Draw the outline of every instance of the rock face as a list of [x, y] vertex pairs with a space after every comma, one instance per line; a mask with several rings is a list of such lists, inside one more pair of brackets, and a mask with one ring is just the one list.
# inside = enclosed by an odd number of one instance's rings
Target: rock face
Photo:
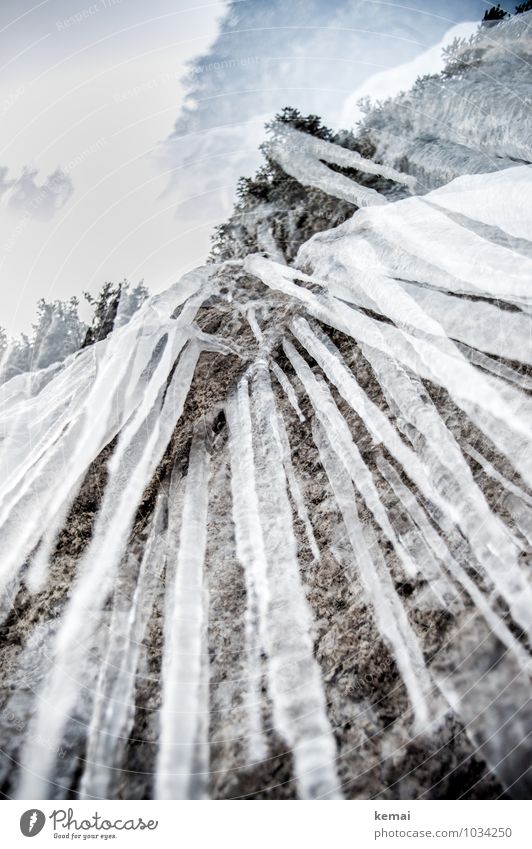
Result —
[[[358, 152], [287, 133], [271, 153], [293, 178], [309, 179], [312, 192], [353, 202], [352, 219], [303, 243], [297, 254], [276, 244], [271, 205], [266, 208], [261, 250], [197, 270], [145, 304], [127, 325], [70, 358], [47, 378], [41, 373], [16, 377], [1, 388], [6, 465], [1, 516], [4, 537], [1, 707], [2, 793], [21, 798], [493, 798], [530, 796], [530, 702], [532, 487], [530, 456], [530, 284], [532, 265], [531, 169], [527, 164], [459, 179], [424, 196], [397, 163], [360, 162]], [[360, 172], [404, 188], [387, 196], [355, 179]]]

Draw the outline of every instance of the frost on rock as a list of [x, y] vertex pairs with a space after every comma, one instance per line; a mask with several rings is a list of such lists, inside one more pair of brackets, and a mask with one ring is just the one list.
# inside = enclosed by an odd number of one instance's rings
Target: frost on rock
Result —
[[[501, 170], [467, 173], [468, 157], [452, 157], [456, 179], [430, 192], [400, 172], [389, 133], [381, 132], [375, 160], [289, 129], [268, 153], [291, 177], [359, 206], [346, 223], [308, 239], [291, 265], [269, 230], [261, 231], [261, 253], [198, 269], [143, 305], [127, 324], [53, 368], [17, 376], [0, 386], [2, 472], [0, 494], [2, 616], [4, 639], [0, 731], [14, 768], [0, 770], [3, 793], [20, 798], [298, 798], [530, 797], [531, 787], [532, 506], [531, 325], [532, 237], [531, 166], [508, 161], [528, 155], [526, 132], [500, 129], [490, 138], [478, 124], [464, 126], [463, 140], [442, 138], [440, 184], [449, 167], [449, 144], [471, 145], [476, 156], [490, 143]], [[330, 166], [384, 176], [416, 193], [393, 202]], [[514, 20], [489, 30], [488, 64], [494, 51], [510, 64], [504, 44], [519, 32], [521, 54], [528, 36]], [[467, 75], [451, 82], [449, 91], [469, 85]], [[496, 91], [493, 115], [504, 108]]]

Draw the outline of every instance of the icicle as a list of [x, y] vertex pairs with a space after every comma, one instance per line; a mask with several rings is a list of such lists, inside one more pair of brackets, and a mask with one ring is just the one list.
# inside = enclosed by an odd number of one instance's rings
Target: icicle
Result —
[[443, 563], [454, 580], [462, 586], [492, 631], [505, 646], [514, 654], [522, 669], [526, 672], [532, 672], [532, 659], [510, 631], [499, 616], [493, 611], [484, 595], [469, 576], [465, 570], [452, 556], [444, 541], [433, 527], [423, 509], [416, 500], [413, 494], [402, 482], [398, 474], [384, 458], [379, 458], [377, 462], [379, 469], [394, 491], [420, 530], [424, 538], [438, 559]]
[[[63, 729], [82, 682], [73, 676], [72, 670], [80, 671], [94, 628], [98, 625], [101, 609], [107, 598], [117, 564], [123, 552], [140, 499], [162, 457], [183, 408], [193, 376], [199, 353], [195, 345], [189, 345], [183, 352], [167, 390], [162, 389], [158, 401], [134, 435], [120, 465], [111, 464], [109, 478], [90, 544], [79, 566], [79, 575], [63, 617], [56, 641], [54, 667], [44, 686], [43, 692], [37, 696], [39, 704], [23, 756], [21, 781], [18, 793], [19, 798], [40, 798], [45, 796], [45, 786], [53, 765], [53, 752], [60, 743]], [[44, 750], [39, 740], [47, 740], [49, 744]], [[124, 453], [117, 449], [116, 458]]]
[[517, 561], [517, 548], [509, 532], [500, 519], [490, 510], [485, 498], [476, 483], [455, 439], [447, 428], [421, 385], [417, 385], [415, 377], [409, 375], [395, 363], [368, 346], [362, 345], [362, 351], [372, 366], [385, 393], [397, 406], [402, 417], [414, 426], [421, 437], [416, 438], [414, 446], [419, 457], [423, 457], [431, 468], [432, 478], [448, 500], [455, 503], [459, 525], [472, 546], [479, 561], [503, 598], [508, 604], [515, 619], [532, 639], [532, 626], [530, 620], [530, 611], [532, 607], [532, 591], [527, 585], [519, 569]]
[[271, 365], [271, 369], [273, 374], [276, 378], [284, 392], [290, 404], [301, 422], [305, 422], [305, 417], [301, 411], [298, 402], [297, 396], [293, 387], [290, 381], [282, 369], [276, 362], [272, 360]]
[[492, 174], [479, 176], [466, 174], [460, 177], [430, 193], [431, 201], [443, 208], [469, 217], [475, 221], [498, 227], [511, 236], [532, 242], [532, 217], [528, 203], [523, 205], [523, 198], [532, 192], [532, 169], [527, 165], [500, 170]]
[[514, 484], [502, 475], [478, 452], [471, 446], [465, 445], [464, 449], [481, 467], [487, 475], [502, 485], [506, 492], [504, 500], [504, 505], [515, 523], [516, 527], [528, 545], [532, 547], [532, 498], [519, 487]]
[[532, 496], [529, 495], [498, 472], [492, 464], [471, 445], [465, 443], [463, 447], [466, 453], [470, 455], [481, 467], [487, 475], [502, 485], [505, 490], [514, 494], [528, 505], [532, 507]]
[[313, 358], [342, 396], [361, 419], [377, 444], [381, 442], [405, 469], [427, 497], [431, 499], [439, 508], [450, 514], [453, 519], [456, 515], [453, 506], [438, 494], [428, 476], [427, 470], [414, 451], [405, 444], [385, 414], [369, 397], [358, 383], [354, 375], [346, 366], [338, 350], [326, 335], [312, 330], [306, 319], [298, 318], [292, 323], [292, 331], [297, 339]]
[[327, 386], [323, 383], [318, 381], [307, 364], [289, 341], [285, 340], [283, 346], [285, 352], [310, 399], [319, 420], [330, 433], [335, 448], [343, 458], [346, 469], [383, 532], [392, 544], [407, 574], [411, 577], [417, 575], [417, 567], [403, 547], [391, 525], [386, 510], [381, 502], [371, 474], [353, 440], [348, 426], [337, 407]]
[[359, 206], [381, 205], [387, 203], [383, 195], [328, 167], [325, 162], [380, 176], [413, 187], [415, 179], [388, 166], [378, 164], [361, 156], [358, 152], [347, 149], [284, 125], [278, 124], [278, 133], [282, 137], [266, 144], [268, 155], [278, 163], [285, 172], [297, 180], [301, 185], [310, 186]]
[[255, 313], [255, 309], [253, 306], [249, 306], [246, 311], [246, 317], [250, 327], [259, 345], [263, 344], [263, 335], [259, 325], [257, 321]]
[[532, 331], [530, 317], [523, 312], [503, 310], [494, 304], [478, 300], [472, 304], [471, 300], [411, 282], [398, 281], [401, 288], [411, 296], [429, 316], [439, 322], [449, 337], [460, 341], [472, 348], [497, 356], [520, 362], [532, 364]]
[[278, 429], [283, 460], [283, 464], [288, 484], [290, 494], [296, 509], [298, 517], [304, 526], [307, 540], [315, 561], [319, 561], [320, 555], [302, 492], [301, 488], [291, 461], [291, 451], [288, 436], [282, 414], [279, 412], [277, 419]]
[[341, 513], [364, 587], [374, 612], [378, 630], [389, 647], [402, 677], [414, 712], [418, 733], [427, 730], [430, 715], [428, 701], [433, 687], [423, 659], [423, 655], [416, 637], [409, 624], [405, 611], [385, 565], [372, 559], [371, 552], [376, 553], [379, 547], [373, 539], [368, 546], [358, 515], [353, 487], [342, 460], [338, 456], [334, 447], [328, 439], [324, 427], [313, 419], [313, 437], [319, 451], [321, 461], [329, 479], [333, 493]]
[[316, 158], [304, 152], [286, 149], [283, 145], [273, 143], [268, 148], [269, 154], [287, 174], [295, 179], [302, 185], [318, 189], [327, 194], [342, 199], [359, 207], [388, 204], [386, 198], [373, 189], [364, 186], [344, 175], [333, 170]]
[[[106, 656], [102, 666], [88, 735], [85, 767], [80, 786], [80, 798], [108, 798], [115, 773], [121, 766], [121, 759], [132, 728], [134, 716], [135, 677], [137, 672], [139, 651], [151, 613], [163, 565], [162, 548], [162, 524], [164, 496], [159, 495], [134, 590], [129, 606], [126, 610], [117, 607], [116, 598], [109, 633], [109, 642]], [[125, 563], [125, 573], [117, 583], [115, 594], [120, 592], [122, 583], [127, 582], [132, 564], [128, 559]]]
[[463, 357], [452, 355], [438, 346], [439, 339], [428, 340], [408, 333], [391, 325], [376, 321], [336, 299], [320, 297], [306, 289], [293, 283], [290, 277], [306, 277], [295, 270], [274, 263], [256, 255], [247, 256], [244, 264], [245, 270], [261, 279], [269, 287], [280, 290], [304, 303], [311, 315], [348, 335], [381, 351], [394, 360], [398, 360], [422, 377], [445, 387], [454, 400], [468, 413], [471, 405], [475, 405], [490, 414], [482, 429], [486, 430], [492, 424], [510, 429], [521, 438], [532, 440], [532, 430], [526, 417], [518, 414], [516, 396], [512, 395], [510, 387], [504, 387], [486, 375], [482, 377]]
[[372, 161], [357, 152], [293, 128], [288, 125], [277, 122], [276, 130], [281, 134], [288, 150], [302, 150], [318, 160], [359, 171], [363, 173], [375, 175], [413, 188], [416, 183], [415, 178], [390, 166]]
[[[319, 668], [314, 658], [311, 634], [312, 620], [300, 579], [292, 521], [283, 466], [276, 408], [265, 361], [255, 366], [252, 386], [253, 432], [258, 434], [256, 449], [252, 444], [252, 426], [247, 409], [247, 385], [244, 379], [239, 387], [239, 417], [233, 421], [237, 428], [233, 435], [243, 461], [242, 470], [244, 485], [240, 490], [235, 483], [233, 512], [237, 537], [237, 552], [245, 569], [250, 561], [255, 574], [266, 578], [267, 595], [259, 594], [261, 628], [268, 660], [268, 686], [273, 706], [273, 718], [276, 731], [293, 750], [295, 775], [299, 797], [304, 798], [334, 798], [340, 795], [335, 766], [335, 746], [328, 719]], [[235, 451], [231, 462], [240, 462]]]
[[[168, 309], [184, 303], [193, 289], [197, 289], [199, 280], [207, 280], [206, 273], [201, 269], [182, 278], [178, 297], [173, 288], [147, 302], [129, 323], [95, 346], [99, 363], [93, 378], [88, 372], [84, 380], [89, 382], [89, 389], [83, 392], [50, 450], [42, 454], [29, 475], [25, 466], [20, 469], [20, 485], [0, 516], [7, 554], [2, 565], [0, 581], [8, 580], [15, 569], [19, 568], [45, 531], [46, 537], [36, 574], [42, 576], [45, 571], [46, 561], [58, 532], [64, 521], [88, 466], [142, 403], [147, 391], [146, 384], [152, 377], [154, 353], [165, 337], [170, 337], [161, 359], [166, 361], [174, 339], [174, 359], [187, 339], [193, 317], [208, 293], [205, 288], [187, 301], [176, 321], [170, 321], [165, 314], [161, 321], [160, 309], [164, 304]], [[81, 379], [75, 360], [70, 368], [76, 380]], [[41, 398], [39, 409], [46, 413], [47, 394]], [[160, 377], [160, 360], [155, 370]], [[53, 392], [55, 380], [49, 387]], [[70, 461], [64, 464], [65, 455]]]
[[268, 604], [267, 566], [256, 492], [252, 445], [252, 430], [247, 379], [243, 377], [235, 395], [230, 396], [224, 408], [229, 432], [229, 445], [231, 460], [232, 513], [235, 532], [237, 556], [243, 568], [246, 588], [245, 634], [246, 644], [246, 688], [244, 699], [247, 722], [246, 734], [247, 742], [247, 760], [251, 763], [259, 763], [267, 756], [267, 745], [262, 727], [260, 682], [261, 676], [261, 649], [267, 645], [266, 627]]
[[[462, 344], [458, 344], [458, 347], [471, 363], [483, 369], [493, 375], [497, 378], [501, 378], [513, 384], [520, 389], [532, 391], [532, 379], [499, 361], [487, 356], [481, 352]], [[525, 352], [519, 359], [527, 361], [528, 356]]]
[[156, 797], [160, 799], [186, 799], [192, 797], [192, 785], [199, 777], [192, 775], [195, 747], [202, 742], [198, 738], [200, 695], [202, 672], [202, 654], [205, 650], [203, 631], [205, 621], [203, 575], [207, 528], [209, 465], [205, 428], [202, 423], [196, 427], [190, 451], [181, 527], [181, 535], [174, 586], [167, 589], [174, 596], [169, 609], [169, 619], [166, 630], [163, 663], [160, 741], [156, 780]]

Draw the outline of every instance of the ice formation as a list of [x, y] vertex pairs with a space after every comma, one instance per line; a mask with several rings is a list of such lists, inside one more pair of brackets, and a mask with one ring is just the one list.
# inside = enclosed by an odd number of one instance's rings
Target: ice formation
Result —
[[[460, 175], [440, 189], [391, 202], [328, 167], [327, 163], [352, 167], [418, 188], [407, 174], [294, 131], [271, 152], [288, 175], [361, 207], [343, 226], [319, 234], [304, 244], [291, 267], [270, 251], [196, 270], [156, 297], [104, 340], [47, 370], [15, 377], [1, 387], [2, 465], [1, 493], [3, 618], [9, 620], [11, 600], [26, 592], [35, 605], [55, 583], [68, 529], [90, 478], [99, 470], [97, 509], [51, 629], [40, 628], [25, 646], [19, 664], [32, 666], [35, 651], [49, 661], [28, 699], [31, 720], [11, 758], [20, 762], [13, 789], [18, 798], [63, 797], [103, 798], [129, 792], [127, 772], [142, 772], [133, 752], [142, 732], [147, 769], [142, 792], [161, 798], [199, 798], [219, 794], [222, 780], [243, 796], [247, 787], [234, 776], [258, 771], [260, 788], [290, 785], [300, 798], [339, 798], [362, 792], [352, 776], [379, 768], [373, 738], [389, 753], [439, 739], [446, 722], [457, 722], [503, 792], [518, 797], [530, 795], [532, 595], [530, 564], [532, 537], [531, 322], [532, 242], [531, 165], [516, 164], [493, 173]], [[364, 685], [362, 669], [372, 641], [379, 646], [383, 677], [378, 692], [395, 694], [400, 706], [389, 723]], [[509, 139], [501, 129], [492, 140], [504, 148], [499, 165], [530, 155], [521, 132]], [[333, 666], [341, 641], [352, 637], [366, 655], [343, 654], [342, 666]], [[288, 778], [264, 771], [264, 764], [289, 755]], [[513, 21], [494, 38], [493, 51], [518, 26]], [[339, 637], [342, 616], [358, 612]], [[9, 710], [26, 710], [13, 696]], [[349, 675], [351, 690], [336, 688]], [[362, 626], [370, 636], [357, 643]]]

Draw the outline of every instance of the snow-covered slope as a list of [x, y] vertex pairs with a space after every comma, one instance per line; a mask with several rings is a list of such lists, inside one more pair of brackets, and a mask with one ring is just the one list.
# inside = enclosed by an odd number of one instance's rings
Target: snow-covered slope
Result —
[[529, 162], [532, 157], [532, 125], [530, 119], [532, 92], [530, 77], [530, 64], [532, 57], [532, 11], [512, 17], [494, 27], [482, 27], [476, 36], [461, 42], [451, 54], [444, 74], [423, 78], [410, 91], [375, 108], [366, 117], [364, 125], [368, 136], [377, 148], [377, 156], [417, 177], [420, 190], [443, 184], [463, 173], [483, 173], [514, 165], [520, 161]]
[[[4, 791], [22, 798], [134, 796], [167, 798], [256, 796], [274, 798], [530, 796], [531, 782], [532, 510], [530, 330], [532, 243], [531, 165], [459, 177], [440, 189], [390, 202], [330, 167], [353, 152], [289, 135], [273, 154], [287, 173], [335, 196], [369, 202], [344, 224], [304, 243], [293, 266], [284, 263], [282, 252], [269, 250], [197, 270], [145, 304], [125, 326], [48, 372], [19, 376], [0, 387], [3, 418], [1, 511], [6, 695], [0, 720], [6, 753], [20, 769], [3, 768]], [[390, 157], [363, 166], [417, 190]], [[525, 136], [501, 131], [498, 142], [502, 167]]]

